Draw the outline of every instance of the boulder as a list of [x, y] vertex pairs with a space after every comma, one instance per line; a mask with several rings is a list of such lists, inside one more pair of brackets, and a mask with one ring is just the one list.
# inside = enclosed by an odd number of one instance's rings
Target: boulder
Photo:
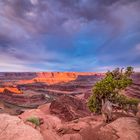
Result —
[[24, 124], [22, 120], [17, 117], [8, 115], [9, 114], [1, 114], [0, 117], [0, 140], [43, 140], [43, 138], [41, 134], [39, 132], [28, 125]]
[[139, 140], [140, 138], [140, 125], [138, 123], [137, 119], [133, 117], [124, 117], [120, 118], [109, 124], [104, 127], [101, 128], [99, 134], [98, 132], [99, 136], [98, 135], [99, 140], [105, 139], [103, 140], [118, 140], [116, 139], [123, 140]]
[[65, 96], [61, 96], [56, 99], [57, 100], [52, 101], [52, 102], [50, 106], [50, 113], [53, 114], [54, 114], [61, 118], [62, 120], [69, 121], [82, 117], [88, 116], [90, 113], [86, 106], [86, 104], [81, 100], [75, 97], [71, 96], [63, 95]]
[[56, 129], [60, 128], [61, 124], [61, 120], [57, 117], [52, 115], [46, 114], [45, 107], [44, 105], [43, 110], [42, 112], [40, 109], [34, 109], [26, 111], [22, 114], [18, 116], [25, 122], [25, 123], [33, 127], [34, 129], [34, 125], [29, 123], [30, 122], [25, 121], [29, 118], [32, 117], [37, 117], [42, 119], [43, 121], [43, 123], [37, 128], [41, 131], [40, 132], [43, 136], [44, 140], [59, 140], [59, 136], [56, 134], [55, 129]]
[[27, 119], [31, 117], [35, 117], [40, 118], [43, 120], [43, 123], [40, 127], [43, 129], [53, 129], [59, 127], [61, 124], [61, 120], [57, 117], [52, 115], [46, 114], [44, 113], [46, 112], [43, 112], [39, 109], [34, 109], [26, 111], [22, 114], [18, 116], [23, 120], [24, 120], [25, 123]]

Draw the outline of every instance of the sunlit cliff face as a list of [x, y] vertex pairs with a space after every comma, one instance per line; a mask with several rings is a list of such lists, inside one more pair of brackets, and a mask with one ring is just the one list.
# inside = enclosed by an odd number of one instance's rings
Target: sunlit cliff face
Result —
[[35, 82], [43, 82], [49, 84], [54, 84], [64, 82], [64, 83], [76, 80], [77, 79], [79, 75], [93, 75], [96, 73], [83, 73], [69, 72], [51, 72], [49, 73], [37, 73], [37, 77], [32, 80]]
[[[104, 75], [104, 73], [95, 73], [91, 72], [93, 73], [83, 72], [84, 73], [80, 72], [39, 72], [37, 73], [6, 73], [5, 75], [1, 76], [3, 80], [4, 79], [10, 79], [15, 80], [14, 84], [26, 84], [35, 83], [39, 82], [49, 84], [64, 83], [76, 80], [79, 76], [97, 76]], [[5, 85], [10, 85], [12, 86], [10, 82], [5, 82]]]
[[47, 83], [45, 84], [50, 85], [62, 83], [68, 83], [76, 80], [80, 77], [78, 76], [101, 76], [105, 74], [101, 73], [91, 73], [85, 72], [87, 73], [71, 72], [41, 72], [37, 73], [5, 73], [1, 74], [0, 79], [2, 85], [3, 83], [3, 87], [0, 88], [0, 93], [4, 93], [5, 94], [9, 93], [14, 94], [21, 94], [25, 93], [20, 90], [21, 89], [16, 88], [17, 85], [27, 84], [42, 83]]
[[9, 93], [22, 94], [22, 93], [19, 89], [11, 87], [3, 87], [5, 88], [0, 88], [0, 93], [5, 93], [5, 90], [9, 91]]

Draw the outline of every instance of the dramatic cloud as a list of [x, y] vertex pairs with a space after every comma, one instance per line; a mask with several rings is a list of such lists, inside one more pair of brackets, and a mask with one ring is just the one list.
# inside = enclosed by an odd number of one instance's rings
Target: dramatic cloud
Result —
[[133, 65], [138, 71], [140, 68], [139, 64], [140, 56], [140, 0], [56, 0], [1, 0], [0, 3], [0, 67], [1, 67], [0, 71], [103, 71], [113, 67]]

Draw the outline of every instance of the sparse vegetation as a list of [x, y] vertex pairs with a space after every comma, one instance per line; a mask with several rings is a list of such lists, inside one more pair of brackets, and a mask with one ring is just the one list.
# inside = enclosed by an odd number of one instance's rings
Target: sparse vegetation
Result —
[[27, 119], [27, 121], [32, 123], [35, 124], [36, 127], [40, 125], [40, 121], [38, 117], [31, 117]]
[[129, 98], [119, 93], [127, 87], [132, 84], [131, 74], [133, 73], [133, 67], [128, 67], [125, 69], [121, 69], [117, 68], [111, 72], [109, 70], [106, 74], [105, 78], [98, 82], [97, 82], [93, 88], [93, 93], [89, 99], [88, 104], [89, 109], [93, 112], [99, 113], [101, 112], [102, 100], [105, 101], [106, 99], [112, 102], [113, 103], [117, 103], [122, 107], [126, 107], [127, 105], [131, 106], [135, 105], [136, 106], [138, 104], [139, 100], [131, 98]]

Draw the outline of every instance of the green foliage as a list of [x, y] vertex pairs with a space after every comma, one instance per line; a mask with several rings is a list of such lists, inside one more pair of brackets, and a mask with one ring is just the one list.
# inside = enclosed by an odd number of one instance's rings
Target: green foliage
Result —
[[133, 105], [137, 106], [140, 101], [139, 99], [126, 97], [127, 96], [118, 94], [116, 97], [116, 101], [120, 106], [124, 106], [128, 105], [132, 106]]
[[27, 121], [32, 123], [36, 125], [34, 126], [39, 126], [40, 125], [40, 121], [38, 117], [31, 117], [27, 119]]
[[89, 109], [93, 112], [99, 113], [101, 110], [101, 106], [102, 100], [108, 99], [110, 101], [114, 103], [118, 102], [120, 104], [136, 104], [137, 101], [134, 99], [129, 99], [125, 97], [127, 96], [120, 95], [119, 92], [124, 89], [128, 86], [132, 84], [132, 79], [130, 77], [133, 72], [133, 68], [131, 67], [127, 67], [123, 73], [123, 69], [119, 70], [121, 69], [117, 68], [111, 72], [109, 70], [106, 74], [105, 78], [98, 82], [97, 82], [93, 88], [93, 93], [91, 97], [89, 98], [88, 105]]
[[93, 97], [89, 99], [88, 104], [88, 106], [92, 113], [93, 112], [100, 112], [100, 110], [101, 106], [99, 105], [101, 105], [98, 99], [94, 96]]
[[126, 110], [126, 111], [130, 109], [134, 111], [136, 114], [137, 110], [137, 107], [140, 101], [139, 99], [126, 97], [126, 96], [118, 94], [117, 98], [116, 96], [116, 101], [119, 105], [121, 107], [125, 110]]
[[130, 66], [126, 68], [125, 75], [130, 76], [131, 76], [131, 75], [133, 72], [133, 67]]

